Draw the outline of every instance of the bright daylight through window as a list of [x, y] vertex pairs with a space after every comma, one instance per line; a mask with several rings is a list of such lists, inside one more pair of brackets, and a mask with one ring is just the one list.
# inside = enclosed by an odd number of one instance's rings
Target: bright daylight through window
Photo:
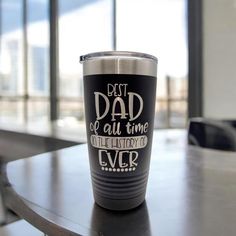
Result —
[[[185, 0], [139, 0], [135, 1], [129, 0], [74, 0], [70, 1], [62, 0], [56, 0], [58, 7], [57, 11], [58, 33], [57, 38], [58, 42], [57, 65], [58, 71], [57, 86], [57, 96], [58, 118], [61, 122], [78, 123], [84, 124], [83, 97], [82, 67], [79, 63], [79, 56], [86, 53], [97, 51], [123, 50], [143, 52], [152, 54], [158, 57], [158, 75], [155, 123], [155, 128], [180, 128], [186, 126], [187, 110], [187, 84], [188, 80], [187, 55], [187, 39], [186, 4]], [[21, 123], [25, 121], [48, 121], [50, 117], [49, 113], [51, 105], [50, 100], [50, 43], [50, 21], [49, 0], [1, 0], [0, 13], [0, 32], [1, 36], [0, 45], [0, 121]]]

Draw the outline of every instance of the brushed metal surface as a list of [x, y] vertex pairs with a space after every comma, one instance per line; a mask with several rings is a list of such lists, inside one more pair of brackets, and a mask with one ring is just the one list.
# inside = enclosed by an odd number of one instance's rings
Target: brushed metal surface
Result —
[[154, 136], [151, 165], [146, 200], [139, 208], [125, 212], [115, 212], [103, 209], [94, 203], [90, 178], [87, 149], [87, 145], [81, 145], [54, 152], [44, 154], [25, 159], [12, 162], [7, 165], [8, 182], [5, 178], [5, 193], [8, 206], [17, 212], [38, 228], [50, 235], [125, 235], [190, 236], [236, 236], [236, 153], [203, 149], [184, 145], [185, 135], [176, 136], [170, 131], [157, 131]]
[[80, 61], [83, 63], [83, 75], [106, 74], [132, 74], [152, 76], [157, 77], [157, 59], [153, 56], [148, 54], [131, 52], [113, 51], [108, 52], [93, 53], [82, 56]]

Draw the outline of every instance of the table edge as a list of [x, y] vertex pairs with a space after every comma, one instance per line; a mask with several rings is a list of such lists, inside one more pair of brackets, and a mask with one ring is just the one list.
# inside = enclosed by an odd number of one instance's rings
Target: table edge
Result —
[[[47, 219], [42, 216], [36, 211], [30, 208], [28, 204], [34, 205], [34, 203], [31, 203], [21, 197], [13, 188], [7, 177], [7, 164], [1, 164], [0, 174], [1, 178], [1, 185], [3, 196], [3, 202], [6, 207], [10, 209], [18, 215], [44, 233], [48, 235], [57, 235], [66, 236], [70, 235], [75, 236], [83, 236], [87, 235], [94, 236], [100, 235], [96, 232], [86, 228], [78, 224], [75, 225], [80, 228], [82, 232], [87, 232], [84, 234], [79, 234], [72, 231], [65, 227], [63, 227], [49, 219]], [[61, 220], [66, 221], [70, 224], [74, 223], [62, 217], [58, 216], [57, 217], [63, 219]], [[54, 214], [48, 210], [42, 208], [42, 210], [50, 214]], [[40, 208], [39, 206], [35, 205], [36, 207]]]

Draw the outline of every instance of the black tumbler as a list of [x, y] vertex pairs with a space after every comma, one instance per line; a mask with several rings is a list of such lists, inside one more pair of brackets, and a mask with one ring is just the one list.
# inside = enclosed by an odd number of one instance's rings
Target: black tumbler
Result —
[[152, 140], [154, 120], [156, 89], [157, 58], [148, 54], [132, 52], [111, 51], [109, 52], [101, 52], [84, 55], [80, 59], [83, 64], [85, 112], [89, 157], [94, 198], [97, 204], [105, 208], [113, 210], [127, 210], [138, 206], [144, 201], [148, 177]]

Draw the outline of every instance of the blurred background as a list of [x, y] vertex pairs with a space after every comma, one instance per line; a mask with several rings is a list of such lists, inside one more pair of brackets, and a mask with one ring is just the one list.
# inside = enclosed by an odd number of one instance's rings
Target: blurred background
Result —
[[123, 50], [143, 52], [152, 54], [159, 58], [156, 103], [155, 128], [185, 128], [187, 119], [188, 79], [188, 63], [187, 4], [186, 0], [59, 0], [55, 1], [43, 0], [0, 0], [0, 122], [17, 124], [45, 122], [57, 120], [62, 125], [67, 123], [74, 124], [79, 123], [84, 124], [83, 95], [82, 67], [79, 63], [79, 56], [91, 52], [113, 50]]
[[187, 0], [44, 0], [0, 0], [0, 124], [11, 123], [15, 125], [45, 123], [55, 120], [60, 127], [67, 124], [84, 126], [82, 67], [79, 63], [79, 56], [90, 52], [112, 50], [125, 50], [151, 53], [159, 58], [156, 102], [155, 128], [185, 128], [189, 117], [197, 116], [220, 119], [234, 119], [236, 115], [235, 103], [236, 73], [235, 67], [236, 53], [236, 0], [205, 0], [199, 1]]

